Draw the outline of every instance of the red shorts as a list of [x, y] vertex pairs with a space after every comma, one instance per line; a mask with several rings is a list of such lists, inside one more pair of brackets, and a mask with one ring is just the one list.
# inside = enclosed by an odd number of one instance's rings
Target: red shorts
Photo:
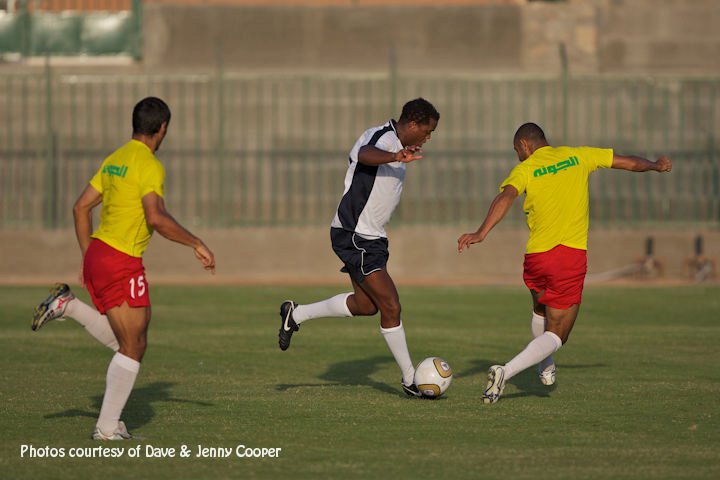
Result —
[[121, 305], [126, 302], [131, 307], [150, 307], [149, 285], [145, 277], [145, 270], [141, 258], [130, 256], [113, 248], [100, 240], [92, 239], [84, 258], [83, 273], [85, 283], [94, 304], [101, 314], [105, 314], [108, 309]]
[[561, 244], [546, 252], [525, 254], [523, 279], [527, 287], [531, 290], [538, 292], [545, 291], [537, 301], [553, 308], [566, 309], [573, 305], [581, 303], [584, 281], [587, 270], [587, 257], [586, 250], [574, 249]]

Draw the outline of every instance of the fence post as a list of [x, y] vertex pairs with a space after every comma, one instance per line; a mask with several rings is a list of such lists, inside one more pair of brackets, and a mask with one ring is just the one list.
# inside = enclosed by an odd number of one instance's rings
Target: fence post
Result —
[[18, 0], [18, 13], [20, 20], [20, 33], [21, 37], [20, 42], [20, 53], [23, 58], [27, 58], [30, 54], [31, 44], [30, 46], [31, 32], [31, 18], [28, 9], [28, 0]]
[[223, 53], [222, 43], [217, 47], [217, 97], [218, 133], [216, 149], [216, 154], [218, 169], [217, 175], [218, 187], [218, 206], [216, 215], [217, 219], [216, 224], [223, 226], [225, 225], [225, 183], [224, 179], [225, 141], [225, 130], [224, 105], [225, 99], [224, 88]]
[[568, 92], [569, 88], [569, 70], [566, 46], [562, 41], [559, 45], [559, 53], [561, 64], [561, 77], [562, 99], [562, 144], [568, 144], [568, 128], [569, 118], [568, 120], [569, 110], [568, 100], [569, 94]]
[[142, 58], [143, 34], [143, 4], [142, 0], [132, 0], [133, 31], [131, 52], [132, 56], [135, 61], [140, 61]]
[[58, 210], [58, 174], [56, 138], [53, 123], [53, 103], [52, 84], [53, 80], [49, 54], [46, 53], [45, 59], [46, 115], [46, 162], [44, 175], [45, 181], [45, 195], [44, 199], [45, 223], [45, 227], [52, 229], [57, 228]]
[[389, 112], [393, 115], [395, 114], [397, 101], [397, 62], [396, 51], [394, 43], [391, 43], [389, 50], [389, 71], [390, 93], [390, 105]]

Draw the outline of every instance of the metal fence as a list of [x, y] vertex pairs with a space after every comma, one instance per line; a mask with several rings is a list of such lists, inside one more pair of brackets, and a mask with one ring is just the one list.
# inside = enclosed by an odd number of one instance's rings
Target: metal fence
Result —
[[[135, 75], [78, 75], [54, 72], [48, 67], [44, 74], [0, 74], [0, 228], [63, 228], [72, 225], [71, 206], [104, 157], [131, 138], [131, 109], [138, 99], [151, 94], [166, 99], [174, 113], [169, 133], [157, 155], [165, 165], [168, 210], [189, 225], [209, 227], [329, 224], [340, 197], [349, 149], [364, 129], [397, 117], [405, 100], [421, 95], [433, 102], [441, 113], [440, 125], [425, 149], [425, 158], [409, 166], [402, 202], [393, 219], [393, 224], [477, 224], [483, 217], [502, 180], [516, 163], [511, 137], [522, 122], [535, 121], [543, 126], [551, 143], [613, 147], [619, 152], [640, 154], [652, 158], [665, 152], [676, 163], [671, 175], [602, 171], [591, 175], [592, 225], [627, 226], [654, 224], [720, 226], [720, 154], [717, 143], [719, 78], [607, 77], [406, 76], [392, 73], [373, 75], [234, 75], [226, 74], [141, 76]], [[519, 224], [524, 221], [521, 205], [516, 205], [508, 221]]]

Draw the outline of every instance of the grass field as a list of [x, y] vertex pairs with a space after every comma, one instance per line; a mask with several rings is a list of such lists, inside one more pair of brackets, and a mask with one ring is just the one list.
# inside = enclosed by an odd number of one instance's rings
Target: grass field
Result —
[[[455, 380], [445, 397], [435, 401], [406, 398], [399, 390], [399, 373], [378, 330], [378, 318], [311, 320], [300, 329], [287, 353], [277, 349], [278, 304], [287, 297], [309, 303], [343, 290], [327, 287], [156, 287], [152, 290], [154, 311], [147, 354], [124, 415], [130, 431], [144, 439], [100, 446], [141, 449], [139, 458], [69, 458], [70, 448], [91, 448], [100, 445], [89, 439], [98, 411], [111, 352], [98, 344], [73, 321], [51, 323], [37, 333], [30, 330], [29, 316], [33, 306], [44, 297], [47, 289], [0, 287], [0, 351], [2, 362], [0, 471], [3, 478], [366, 478], [641, 479], [720, 478], [720, 286], [643, 288], [589, 287], [571, 340], [556, 356], [559, 382], [553, 387], [542, 387], [531, 369], [510, 380], [501, 402], [487, 407], [478, 403], [488, 365], [507, 361], [529, 341], [529, 295], [521, 287], [400, 288], [407, 338], [415, 362], [433, 354], [444, 358], [455, 368]], [[195, 458], [196, 446], [234, 448], [238, 445], [283, 448], [279, 458]], [[65, 449], [65, 458], [28, 458], [20, 455], [22, 445]], [[190, 447], [191, 458], [147, 458], [148, 448], [175, 448]]]

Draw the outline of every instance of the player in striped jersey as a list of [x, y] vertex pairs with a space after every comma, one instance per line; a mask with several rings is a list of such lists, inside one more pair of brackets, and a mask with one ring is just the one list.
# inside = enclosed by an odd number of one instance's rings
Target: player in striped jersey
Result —
[[280, 306], [281, 324], [279, 335], [279, 345], [282, 351], [289, 347], [292, 335], [305, 320], [322, 317], [370, 316], [380, 312], [381, 332], [401, 371], [403, 392], [411, 396], [421, 396], [413, 382], [414, 370], [407, 346], [401, 316], [401, 305], [396, 287], [386, 268], [389, 255], [387, 235], [384, 228], [400, 200], [407, 164], [421, 158], [421, 147], [429, 140], [439, 121], [439, 114], [432, 104], [423, 98], [418, 98], [405, 103], [398, 121], [392, 119], [382, 125], [366, 130], [356, 142], [349, 154], [344, 192], [331, 225], [332, 248], [345, 266], [340, 270], [349, 274], [353, 290], [316, 303], [300, 305], [288, 299]]

